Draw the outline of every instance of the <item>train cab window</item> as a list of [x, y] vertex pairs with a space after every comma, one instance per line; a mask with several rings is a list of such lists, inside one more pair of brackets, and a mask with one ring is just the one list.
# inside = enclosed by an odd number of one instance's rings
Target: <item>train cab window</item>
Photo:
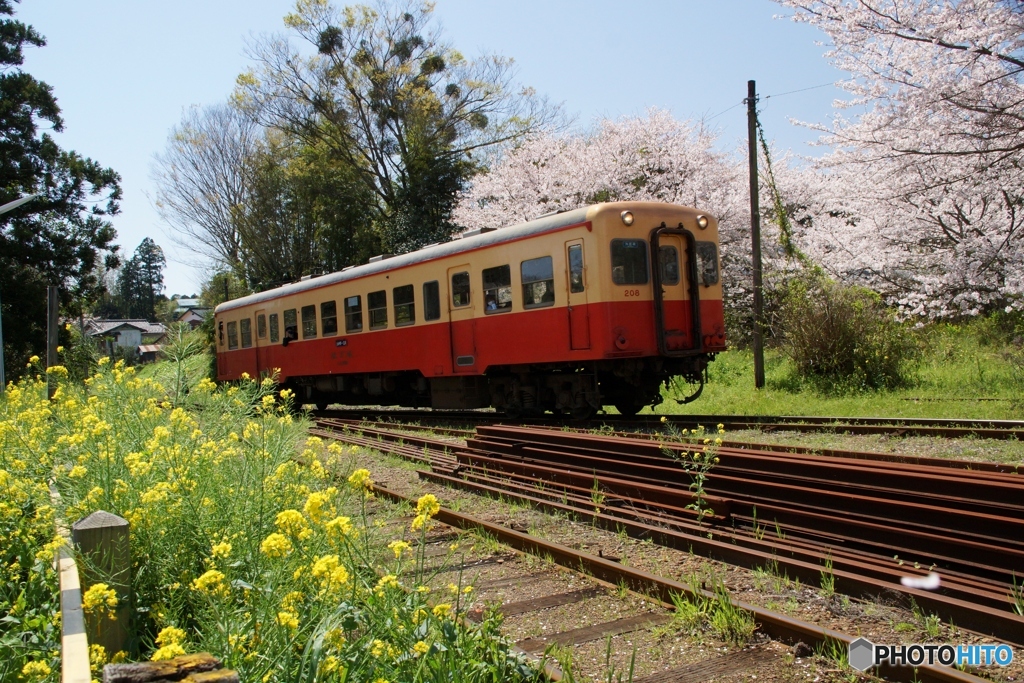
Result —
[[316, 309], [315, 305], [302, 306], [301, 312], [302, 324], [302, 339], [316, 338], [317, 334]]
[[330, 301], [322, 302], [320, 306], [321, 322], [323, 336], [331, 336], [336, 335], [338, 330], [336, 301], [332, 300]]
[[299, 339], [298, 334], [297, 313], [296, 309], [288, 309], [284, 311], [284, 342], [293, 341]]
[[647, 241], [638, 239], [613, 239], [611, 243], [611, 254], [612, 278], [614, 283], [620, 285], [635, 285], [648, 284]]
[[673, 246], [667, 245], [659, 247], [659, 264], [661, 283], [664, 285], [678, 285], [680, 281], [680, 276], [678, 250]]
[[470, 305], [470, 277], [468, 272], [455, 273], [452, 277], [452, 303], [453, 307], [464, 307]]
[[512, 295], [510, 265], [505, 265], [482, 270], [482, 276], [485, 306], [485, 314], [510, 311], [512, 307]]
[[400, 326], [415, 324], [414, 289], [413, 285], [407, 285], [405, 286], [397, 287], [393, 289], [393, 301], [395, 320], [395, 325]]
[[584, 275], [584, 262], [582, 245], [576, 244], [569, 246], [568, 251], [569, 269], [570, 289], [571, 293], [579, 293], [583, 292], [585, 288]]
[[439, 284], [438, 280], [423, 284], [423, 298], [424, 320], [427, 321], [438, 320], [441, 316]]
[[219, 320], [218, 325], [218, 335], [219, 343], [218, 341], [219, 346], [224, 346], [224, 322]]
[[252, 337], [251, 320], [248, 318], [244, 318], [240, 321], [241, 343], [242, 348], [250, 348], [252, 345]]
[[554, 286], [553, 265], [552, 257], [547, 256], [521, 262], [521, 274], [524, 308], [533, 308], [553, 305], [555, 300]]
[[361, 300], [361, 295], [347, 297], [344, 301], [345, 317], [346, 333], [360, 332], [363, 328], [363, 322]]
[[257, 338], [262, 339], [266, 339], [267, 335], [267, 320], [265, 314], [261, 314], [257, 316]]
[[238, 348], [237, 322], [232, 321], [227, 323], [228, 347], [230, 351]]
[[277, 313], [269, 314], [269, 321], [270, 343], [276, 343], [280, 340], [279, 317]]
[[388, 320], [386, 291], [382, 290], [376, 292], [372, 292], [367, 295], [367, 304], [369, 315], [369, 326], [371, 330], [376, 329], [383, 329], [387, 327]]
[[698, 276], [701, 282], [705, 286], [710, 286], [718, 283], [719, 279], [717, 246], [714, 242], [709, 242], [697, 241], [696, 247], [698, 266]]

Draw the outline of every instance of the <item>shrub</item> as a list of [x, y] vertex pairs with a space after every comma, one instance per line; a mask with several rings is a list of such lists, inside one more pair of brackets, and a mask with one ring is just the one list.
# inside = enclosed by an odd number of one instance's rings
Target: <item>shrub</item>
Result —
[[782, 304], [781, 319], [784, 352], [792, 359], [801, 378], [810, 380], [826, 390], [894, 388], [909, 384], [919, 349], [909, 330], [883, 304], [879, 296], [868, 289], [840, 284], [819, 272], [807, 272], [789, 282]]

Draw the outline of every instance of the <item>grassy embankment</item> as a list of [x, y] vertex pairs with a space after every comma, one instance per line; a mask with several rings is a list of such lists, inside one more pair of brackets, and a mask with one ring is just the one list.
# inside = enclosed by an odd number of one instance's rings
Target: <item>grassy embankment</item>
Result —
[[669, 399], [682, 393], [669, 391], [666, 395], [667, 400], [653, 412], [665, 414], [718, 414], [922, 417], [1005, 419], [1024, 419], [1024, 354], [1011, 335], [996, 330], [990, 322], [982, 320], [962, 326], [938, 325], [914, 332], [921, 354], [912, 370], [909, 385], [895, 390], [863, 391], [823, 391], [810, 382], [797, 377], [791, 362], [778, 348], [766, 351], [766, 387], [758, 392], [753, 385], [753, 356], [749, 350], [731, 350], [718, 356], [709, 368], [709, 380], [699, 400], [681, 406]]

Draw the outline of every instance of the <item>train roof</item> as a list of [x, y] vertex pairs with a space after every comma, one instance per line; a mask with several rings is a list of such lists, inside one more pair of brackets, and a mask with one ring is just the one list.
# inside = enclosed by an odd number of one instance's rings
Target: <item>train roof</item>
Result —
[[669, 206], [658, 202], [618, 202], [592, 205], [569, 211], [546, 216], [524, 223], [469, 237], [465, 237], [389, 258], [349, 268], [345, 270], [311, 278], [222, 303], [216, 307], [215, 313], [219, 313], [335, 284], [442, 258], [460, 253], [516, 240], [528, 236], [541, 234], [591, 220], [600, 209], [615, 209], [655, 204]]

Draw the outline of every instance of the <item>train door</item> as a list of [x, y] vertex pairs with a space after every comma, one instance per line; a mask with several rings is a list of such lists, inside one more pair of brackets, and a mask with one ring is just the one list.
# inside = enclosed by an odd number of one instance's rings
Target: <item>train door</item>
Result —
[[255, 312], [256, 326], [255, 351], [255, 372], [252, 376], [258, 378], [268, 363], [266, 356], [269, 343], [268, 338], [267, 316], [265, 309], [260, 309]]
[[454, 374], [474, 374], [476, 370], [475, 325], [472, 296], [471, 279], [471, 269], [468, 264], [449, 268], [447, 274], [450, 287], [448, 301], [451, 347]]
[[590, 332], [589, 311], [586, 288], [587, 286], [583, 244], [583, 240], [574, 240], [565, 243], [567, 270], [567, 294], [570, 341], [570, 348], [574, 350], [590, 349]]
[[696, 283], [696, 266], [695, 241], [692, 233], [682, 227], [670, 228], [664, 226], [651, 232], [651, 249], [653, 268], [655, 319], [659, 350], [664, 355], [681, 355], [700, 345], [699, 295]]

